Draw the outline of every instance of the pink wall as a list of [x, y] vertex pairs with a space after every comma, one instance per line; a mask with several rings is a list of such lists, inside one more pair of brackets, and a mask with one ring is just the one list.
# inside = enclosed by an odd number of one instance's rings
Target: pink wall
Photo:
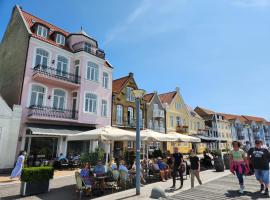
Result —
[[[35, 48], [42, 48], [50, 53], [49, 58], [49, 67], [56, 67], [57, 55], [61, 55], [66, 57], [69, 61], [69, 71], [72, 73], [74, 70], [74, 61], [80, 59], [80, 67], [81, 83], [79, 88], [73, 90], [64, 87], [60, 88], [63, 89], [68, 92], [67, 99], [66, 109], [71, 109], [72, 99], [72, 92], [78, 92], [77, 102], [77, 106], [79, 114], [78, 123], [96, 124], [97, 127], [103, 126], [111, 124], [111, 109], [112, 87], [112, 69], [105, 66], [105, 61], [101, 59], [89, 54], [85, 52], [81, 52], [74, 54], [49, 44], [33, 38], [31, 38], [30, 41], [26, 66], [25, 77], [23, 85], [21, 104], [23, 108], [23, 116], [22, 123], [26, 122], [27, 118], [29, 99], [29, 93], [31, 89], [31, 84], [38, 82], [32, 79], [33, 72], [32, 68], [35, 61]], [[85, 91], [87, 91], [95, 94], [98, 96], [97, 109], [97, 114], [86, 113], [83, 111], [84, 105], [84, 99]], [[86, 70], [87, 60], [98, 64], [99, 68], [99, 82], [97, 83], [87, 80], [86, 79]], [[49, 83], [44, 83], [37, 81], [48, 88], [46, 102], [46, 106], [50, 106], [54, 98], [48, 99], [48, 95], [52, 95], [52, 88], [59, 88], [58, 86], [54, 86], [54, 80]], [[101, 117], [101, 99], [107, 100], [108, 106], [107, 110], [108, 112], [108, 117]], [[105, 70], [109, 75], [109, 89], [104, 89], [102, 86], [102, 75]], [[55, 60], [55, 64], [52, 64], [52, 60]]]

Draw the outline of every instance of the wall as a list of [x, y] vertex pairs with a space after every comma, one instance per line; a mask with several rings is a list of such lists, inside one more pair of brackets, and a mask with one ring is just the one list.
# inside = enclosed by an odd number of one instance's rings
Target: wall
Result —
[[19, 10], [15, 7], [0, 46], [0, 92], [2, 96], [11, 108], [15, 104], [20, 104], [20, 98], [22, 86], [24, 72], [25, 66], [25, 61], [27, 52], [29, 36], [27, 29], [19, 12]]
[[16, 150], [19, 132], [21, 117], [22, 110], [20, 106], [14, 105], [12, 111], [0, 96], [0, 153], [0, 173], [10, 169], [13, 168], [15, 162], [16, 154]]

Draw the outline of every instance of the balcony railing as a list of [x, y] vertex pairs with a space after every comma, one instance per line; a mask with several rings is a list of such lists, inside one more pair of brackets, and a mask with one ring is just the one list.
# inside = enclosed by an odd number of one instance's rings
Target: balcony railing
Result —
[[244, 140], [245, 138], [245, 136], [241, 135], [236, 136], [238, 137], [238, 140]]
[[28, 113], [28, 117], [38, 117], [51, 118], [68, 119], [72, 119], [77, 120], [78, 118], [78, 111], [76, 110], [58, 109], [52, 107], [44, 106], [30, 106], [29, 109]]
[[55, 78], [59, 80], [65, 81], [77, 84], [80, 84], [81, 80], [81, 77], [77, 75], [58, 70], [54, 68], [53, 68], [43, 65], [40, 64], [35, 67], [34, 66], [33, 72], [34, 70], [34, 75], [37, 74], [41, 74], [45, 75], [49, 77]]
[[[121, 123], [117, 123], [116, 121], [116, 125], [117, 127], [130, 128], [136, 128], [136, 120], [131, 121], [129, 122], [130, 121], [125, 121]], [[140, 120], [140, 127], [141, 129], [144, 128], [144, 118], [141, 122]]]
[[75, 53], [76, 52], [84, 51], [88, 53], [96, 56], [100, 58], [105, 59], [105, 52], [103, 50], [96, 48], [92, 46], [91, 47], [84, 45], [87, 43], [83, 42], [79, 42], [75, 44], [72, 47]]
[[188, 131], [188, 126], [177, 126], [176, 128], [176, 132], [181, 133], [187, 133]]
[[164, 118], [164, 110], [156, 109], [154, 109], [153, 112], [153, 117], [156, 118]]

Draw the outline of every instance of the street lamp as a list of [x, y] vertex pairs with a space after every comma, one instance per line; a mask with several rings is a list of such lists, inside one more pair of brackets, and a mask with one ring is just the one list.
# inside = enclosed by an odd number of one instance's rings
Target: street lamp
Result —
[[137, 90], [133, 90], [133, 94], [136, 100], [136, 195], [140, 195], [140, 160], [140, 125], [140, 98], [141, 100], [145, 93], [145, 91], [143, 90], [139, 89]]

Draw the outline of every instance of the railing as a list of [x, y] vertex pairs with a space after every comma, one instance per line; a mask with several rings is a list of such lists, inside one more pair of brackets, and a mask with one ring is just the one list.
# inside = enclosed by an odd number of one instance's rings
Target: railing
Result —
[[164, 118], [164, 111], [159, 109], [154, 109], [153, 112], [153, 117], [156, 118]]
[[76, 110], [58, 109], [52, 107], [44, 106], [30, 106], [29, 109], [28, 113], [28, 117], [38, 116], [39, 117], [57, 118], [64, 119], [78, 119], [78, 111]]
[[[116, 126], [120, 127], [131, 128], [136, 128], [136, 120], [135, 120], [128, 122], [129, 121], [125, 121], [121, 123], [117, 123], [116, 121]], [[141, 121], [140, 122], [140, 128], [144, 128], [144, 120], [143, 120]]]
[[88, 53], [96, 56], [100, 58], [105, 59], [105, 52], [102, 50], [91, 46], [90, 48], [90, 46], [86, 47], [85, 44], [87, 43], [83, 42], [79, 42], [75, 44], [72, 47], [75, 53], [76, 52], [84, 51]]
[[188, 131], [188, 126], [177, 126], [176, 128], [176, 132], [181, 133], [187, 133]]
[[245, 138], [245, 136], [241, 135], [237, 135], [239, 141], [240, 140], [244, 140]]
[[40, 64], [33, 68], [34, 74], [43, 74], [47, 76], [55, 78], [61, 80], [77, 84], [80, 84], [81, 80], [81, 77], [77, 75], [70, 73], [65, 72], [60, 70], [43, 65]]

